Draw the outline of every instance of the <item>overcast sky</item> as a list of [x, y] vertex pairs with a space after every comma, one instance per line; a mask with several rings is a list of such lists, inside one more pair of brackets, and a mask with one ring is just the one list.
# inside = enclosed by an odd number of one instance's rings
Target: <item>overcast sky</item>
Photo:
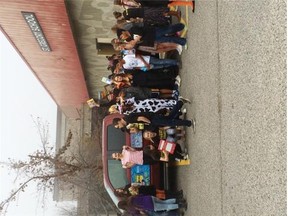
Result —
[[[39, 147], [41, 143], [31, 116], [35, 118], [39, 117], [50, 123], [50, 143], [55, 143], [56, 129], [56, 105], [20, 57], [0, 31], [0, 78], [1, 84], [0, 88], [1, 102], [0, 131], [1, 149], [0, 161], [7, 161], [8, 157], [18, 159], [22, 159], [26, 158], [28, 154], [33, 152]], [[38, 199], [37, 194], [32, 186], [31, 190], [27, 190], [24, 194], [20, 195], [19, 199], [9, 207], [8, 216], [35, 216], [43, 215], [52, 216], [56, 215], [54, 206], [56, 205], [52, 201], [52, 193], [44, 214]], [[12, 177], [8, 175], [6, 169], [0, 168], [0, 200], [2, 201], [13, 187]]]

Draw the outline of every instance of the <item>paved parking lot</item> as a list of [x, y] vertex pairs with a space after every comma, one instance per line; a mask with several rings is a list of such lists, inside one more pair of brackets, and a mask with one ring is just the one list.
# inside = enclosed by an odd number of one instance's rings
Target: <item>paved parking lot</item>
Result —
[[[188, 29], [188, 49], [183, 51], [182, 56], [183, 67], [181, 73], [182, 81], [181, 94], [193, 100], [192, 104], [187, 106], [188, 110], [187, 118], [195, 117], [197, 122], [196, 134], [192, 134], [192, 128], [187, 128], [187, 143], [190, 157], [192, 162], [190, 166], [182, 166], [177, 168], [178, 176], [178, 186], [184, 190], [189, 204], [186, 215], [190, 216], [247, 215], [286, 215], [286, 1], [282, 0], [262, 1], [247, 0], [241, 1], [228, 0], [203, 1], [198, 0], [196, 4], [196, 10], [193, 15], [189, 9]], [[185, 18], [185, 8], [181, 8], [183, 16]]]

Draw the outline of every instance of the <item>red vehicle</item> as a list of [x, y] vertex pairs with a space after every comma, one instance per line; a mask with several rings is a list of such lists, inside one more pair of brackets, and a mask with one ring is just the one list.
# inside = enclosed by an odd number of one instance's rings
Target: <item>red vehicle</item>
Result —
[[168, 164], [163, 162], [159, 162], [154, 165], [144, 167], [139, 166], [133, 167], [130, 169], [123, 169], [121, 162], [116, 160], [111, 157], [112, 153], [117, 152], [122, 152], [122, 145], [131, 145], [131, 139], [129, 134], [120, 130], [115, 128], [112, 122], [114, 118], [120, 118], [124, 115], [116, 114], [112, 114], [105, 117], [103, 121], [102, 138], [102, 157], [103, 165], [104, 185], [108, 193], [116, 206], [121, 199], [114, 194], [114, 189], [117, 188], [123, 187], [131, 182], [140, 181], [146, 184], [151, 184], [155, 186], [160, 189], [168, 189]]

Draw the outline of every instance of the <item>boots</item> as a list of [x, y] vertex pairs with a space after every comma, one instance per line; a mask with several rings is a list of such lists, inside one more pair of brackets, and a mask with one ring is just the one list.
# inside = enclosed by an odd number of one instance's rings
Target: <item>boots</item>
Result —
[[179, 208], [185, 210], [186, 211], [188, 206], [187, 201], [184, 199], [183, 199], [178, 202]]
[[184, 199], [182, 199], [178, 201], [179, 208], [185, 210], [186, 211], [188, 206], [187, 201]]

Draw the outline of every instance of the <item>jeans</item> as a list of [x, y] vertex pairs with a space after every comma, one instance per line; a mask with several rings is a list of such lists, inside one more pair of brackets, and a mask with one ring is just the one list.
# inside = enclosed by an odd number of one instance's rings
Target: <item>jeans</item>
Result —
[[172, 66], [178, 65], [178, 61], [174, 59], [159, 59], [151, 56], [150, 59], [149, 64], [152, 65], [153, 70], [154, 69], [159, 69]]
[[190, 120], [173, 119], [164, 118], [168, 116], [156, 116], [151, 119], [151, 123], [154, 125], [161, 126], [186, 126], [191, 127], [192, 124]]
[[179, 118], [179, 111], [182, 107], [183, 106], [183, 102], [181, 101], [177, 101], [177, 102], [176, 104], [170, 112], [168, 116], [167, 116], [168, 118], [177, 119]]
[[177, 141], [179, 138], [169, 135], [166, 137], [166, 141], [171, 142], [177, 142]]
[[151, 120], [151, 124], [159, 126], [174, 126], [172, 127], [179, 126], [186, 126], [190, 127], [192, 124], [190, 120], [186, 120], [178, 119], [179, 115], [179, 111], [182, 107], [183, 106], [183, 102], [182, 101], [178, 101], [177, 103], [170, 112], [168, 116], [157, 115], [157, 114], [152, 117]]
[[179, 212], [177, 211], [179, 210], [173, 210], [169, 211], [165, 211], [157, 212], [148, 211], [148, 213], [146, 210], [146, 214], [149, 216], [181, 216]]
[[179, 136], [177, 136], [178, 133], [176, 128], [168, 128], [170, 129], [166, 129], [166, 135], [167, 133], [166, 141], [173, 142], [178, 142], [176, 141], [180, 139]]
[[185, 25], [181, 23], [176, 23], [178, 24], [162, 27], [158, 27], [154, 30], [156, 30], [155, 35], [155, 41], [160, 43], [167, 42], [175, 43], [179, 44], [183, 46], [186, 44], [186, 39], [184, 38], [179, 37], [175, 36], [168, 36], [170, 35], [177, 34], [175, 33], [181, 31], [184, 29]]
[[180, 205], [176, 204], [176, 199], [173, 199], [161, 200], [155, 197], [152, 197], [152, 199], [154, 206], [154, 210], [155, 212], [160, 211], [167, 211], [177, 209], [180, 207], [178, 206]]

